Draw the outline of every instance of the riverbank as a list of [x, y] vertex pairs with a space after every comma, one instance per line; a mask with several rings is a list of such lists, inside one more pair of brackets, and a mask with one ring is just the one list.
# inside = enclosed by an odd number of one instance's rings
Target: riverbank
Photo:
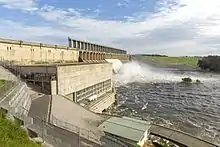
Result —
[[4, 87], [5, 83], [5, 80], [0, 80], [0, 88]]
[[161, 68], [169, 68], [181, 70], [192, 71], [200, 71], [199, 67], [197, 66], [198, 58], [194, 57], [172, 57], [154, 56], [137, 56], [134, 58], [149, 65], [154, 67]]
[[[15, 123], [17, 122], [13, 122], [9, 120], [7, 120], [4, 112], [0, 110], [0, 145], [1, 145], [5, 147], [40, 147], [40, 145], [36, 143], [32, 142], [34, 141], [29, 140], [27, 133], [21, 127], [20, 129], [19, 125]], [[14, 83], [9, 81], [1, 80], [0, 81], [0, 94], [1, 94], [8, 90]]]
[[143, 56], [143, 59], [144, 57], [147, 61], [148, 60], [158, 63], [162, 65], [184, 65], [196, 68], [197, 67], [198, 59], [199, 58], [193, 57], [165, 57], [161, 56], [163, 57], [159, 56]]

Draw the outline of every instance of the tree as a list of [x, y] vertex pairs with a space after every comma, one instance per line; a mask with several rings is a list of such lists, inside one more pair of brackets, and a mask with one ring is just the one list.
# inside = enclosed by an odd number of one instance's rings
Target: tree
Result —
[[220, 72], [220, 56], [208, 56], [206, 57], [201, 58], [203, 59], [198, 60], [198, 66], [203, 70], [216, 72]]

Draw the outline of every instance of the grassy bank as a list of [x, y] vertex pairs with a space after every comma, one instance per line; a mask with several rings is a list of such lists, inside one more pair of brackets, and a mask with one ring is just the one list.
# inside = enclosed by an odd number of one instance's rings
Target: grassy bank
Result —
[[0, 88], [4, 87], [5, 83], [5, 80], [0, 80]]
[[193, 67], [197, 67], [197, 65], [198, 59], [195, 57], [169, 57], [153, 56], [143, 56], [144, 59], [149, 61], [157, 63], [163, 65], [185, 65]]
[[39, 147], [41, 146], [33, 142], [28, 139], [28, 136], [25, 131], [20, 128], [20, 127], [15, 124], [4, 118], [0, 117], [0, 146], [3, 147]]
[[[5, 114], [1, 109], [0, 112], [0, 146], [3, 147], [39, 147], [41, 146], [29, 140], [28, 137], [27, 133], [17, 125], [17, 124], [10, 121], [6, 119], [4, 114]], [[4, 80], [0, 80], [0, 93], [3, 92], [5, 92], [6, 81]], [[7, 85], [8, 86], [14, 83], [11, 82], [8, 82]]]

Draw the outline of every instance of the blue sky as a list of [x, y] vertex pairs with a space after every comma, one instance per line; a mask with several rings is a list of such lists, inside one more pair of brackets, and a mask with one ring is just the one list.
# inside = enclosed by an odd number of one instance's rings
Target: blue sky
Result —
[[0, 0], [0, 30], [2, 38], [6, 38], [41, 42], [62, 45], [68, 45], [67, 38], [68, 36], [73, 38], [111, 46], [128, 50], [129, 53], [157, 53], [166, 54], [174, 56], [191, 55], [197, 55], [220, 54], [220, 2], [219, 0], [131, 0], [97, 0], [93, 1], [89, 0]]

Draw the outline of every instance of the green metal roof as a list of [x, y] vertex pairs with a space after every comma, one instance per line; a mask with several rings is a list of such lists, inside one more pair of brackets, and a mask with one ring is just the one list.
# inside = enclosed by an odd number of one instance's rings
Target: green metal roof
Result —
[[103, 129], [105, 133], [106, 132], [115, 135], [131, 140], [138, 142], [140, 138], [144, 135], [145, 131], [149, 129], [150, 127], [150, 122], [134, 119], [126, 117], [112, 117], [102, 123], [99, 127]]

